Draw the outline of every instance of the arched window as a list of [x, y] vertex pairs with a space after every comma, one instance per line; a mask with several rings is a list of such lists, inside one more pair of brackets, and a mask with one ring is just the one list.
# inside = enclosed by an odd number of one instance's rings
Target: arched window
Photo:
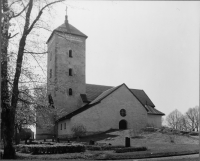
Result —
[[66, 123], [64, 123], [64, 129], [66, 129]]
[[73, 89], [69, 88], [69, 95], [72, 95], [72, 90]]
[[69, 76], [72, 76], [72, 68], [70, 68], [69, 71]]
[[50, 93], [48, 96], [50, 106], [51, 105], [55, 104], [53, 103], [53, 99]]
[[52, 51], [49, 52], [50, 58], [50, 62], [52, 59]]
[[123, 117], [127, 116], [126, 115], [126, 110], [125, 109], [121, 109], [120, 111], [120, 115]]
[[69, 50], [69, 57], [73, 58], [72, 57], [72, 50]]
[[52, 69], [50, 69], [50, 78], [52, 78]]

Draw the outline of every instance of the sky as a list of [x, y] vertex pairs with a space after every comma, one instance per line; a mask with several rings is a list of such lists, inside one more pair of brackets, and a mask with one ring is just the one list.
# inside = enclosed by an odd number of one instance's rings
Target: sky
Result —
[[[200, 2], [182, 1], [173, 2], [171, 1], [142, 1], [67, 1], [67, 11], [69, 23], [74, 26], [88, 36], [86, 43], [86, 83], [103, 85], [116, 86], [125, 83], [129, 88], [138, 89], [143, 89], [153, 102], [158, 110], [162, 111], [167, 115], [177, 108], [180, 112], [185, 113], [191, 107], [199, 106], [199, 20]], [[64, 23], [66, 11], [66, 5], [59, 4], [54, 7], [54, 13], [51, 20], [53, 29]]]

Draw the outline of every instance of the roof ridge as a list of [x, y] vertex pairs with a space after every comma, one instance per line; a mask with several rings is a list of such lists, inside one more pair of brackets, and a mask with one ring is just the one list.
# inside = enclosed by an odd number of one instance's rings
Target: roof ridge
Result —
[[[108, 89], [104, 91], [91, 102], [90, 104], [92, 104], [96, 102], [99, 102], [105, 98], [116, 90], [124, 84], [121, 84], [121, 85], [114, 87]], [[99, 97], [103, 95], [104, 94], [106, 95], [104, 96], [98, 100]], [[107, 94], [104, 93], [108, 92]], [[113, 91], [112, 92], [112, 90], [113, 90]], [[109, 92], [110, 91], [110, 94]]]
[[131, 90], [136, 90], [145, 91], [142, 89], [138, 89], [128, 88]]
[[116, 87], [114, 86], [104, 85], [94, 84], [90, 84], [86, 83], [86, 85], [92, 85], [99, 86], [112, 87]]

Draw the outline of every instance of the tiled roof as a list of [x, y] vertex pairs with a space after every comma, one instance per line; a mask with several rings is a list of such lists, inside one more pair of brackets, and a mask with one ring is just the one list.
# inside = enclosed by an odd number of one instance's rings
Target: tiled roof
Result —
[[[86, 93], [88, 100], [89, 101], [93, 101], [95, 99], [105, 91], [114, 87], [110, 86], [104, 86], [100, 85], [86, 84]], [[143, 105], [149, 105], [153, 107], [155, 107], [155, 105], [153, 103], [143, 90], [135, 89], [130, 89], [133, 94], [138, 98]]]
[[80, 94], [81, 98], [84, 103], [89, 103], [88, 98], [87, 100], [87, 95], [85, 94]]
[[65, 23], [61, 25], [55, 29], [53, 31], [49, 38], [48, 37], [47, 44], [48, 42], [51, 38], [55, 31], [59, 32], [66, 33], [79, 36], [87, 38], [87, 35], [86, 35], [70, 24], [68, 22], [69, 26], [70, 27], [66, 27]]
[[89, 102], [90, 101], [91, 102], [92, 101], [105, 91], [114, 87], [110, 86], [104, 86], [100, 85], [86, 84], [86, 94]]
[[[61, 121], [67, 119], [69, 119], [74, 116], [80, 113], [97, 104], [103, 99], [116, 90], [123, 85], [123, 84], [116, 87], [108, 86], [96, 85], [90, 84], [86, 84], [86, 96], [85, 94], [81, 94], [81, 97], [84, 103], [85, 101], [91, 102], [82, 107], [74, 111], [59, 119], [56, 121]], [[155, 106], [143, 90], [134, 89], [130, 89], [126, 86], [141, 103], [145, 108], [146, 109], [148, 114], [162, 115], [166, 115], [154, 108]]]
[[133, 94], [140, 100], [143, 105], [149, 105], [153, 107], [155, 107], [155, 106], [148, 96], [147, 95], [143, 90], [135, 89], [130, 89]]
[[88, 38], [87, 37], [87, 35], [86, 35], [80, 31], [70, 24], [69, 23], [69, 28], [66, 27], [65, 23], [55, 29], [55, 31], [57, 31], [67, 33], [76, 35], [84, 37]]
[[93, 104], [96, 103], [100, 101], [113, 92], [121, 86], [123, 85], [122, 83], [122, 85], [115, 87], [112, 88], [112, 87], [102, 93], [89, 104]]
[[70, 113], [58, 119], [57, 122], [72, 118], [74, 116], [86, 110], [95, 105], [99, 103], [100, 102], [98, 102], [93, 104], [89, 105], [91, 104], [86, 104], [86, 105]]
[[147, 110], [148, 115], [149, 114], [158, 115], [165, 115], [165, 114], [150, 106], [146, 105], [145, 106]]

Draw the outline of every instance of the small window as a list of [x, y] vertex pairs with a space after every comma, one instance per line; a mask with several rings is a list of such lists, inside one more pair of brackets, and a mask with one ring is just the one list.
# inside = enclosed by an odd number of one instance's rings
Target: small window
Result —
[[66, 123], [64, 123], [64, 129], [66, 129]]
[[69, 72], [69, 76], [72, 76], [72, 69], [70, 67]]
[[69, 50], [69, 57], [73, 58], [72, 57], [72, 50]]
[[55, 104], [53, 103], [53, 99], [50, 93], [48, 96], [50, 106], [51, 105]]
[[125, 109], [121, 109], [120, 111], [120, 115], [123, 117], [127, 116], [126, 115], [126, 110]]
[[52, 52], [48, 53], [50, 54], [50, 62], [52, 59]]
[[61, 131], [62, 129], [62, 123], [61, 125]]
[[52, 78], [52, 69], [50, 69], [50, 78]]
[[69, 95], [72, 95], [72, 90], [73, 89], [69, 88]]

